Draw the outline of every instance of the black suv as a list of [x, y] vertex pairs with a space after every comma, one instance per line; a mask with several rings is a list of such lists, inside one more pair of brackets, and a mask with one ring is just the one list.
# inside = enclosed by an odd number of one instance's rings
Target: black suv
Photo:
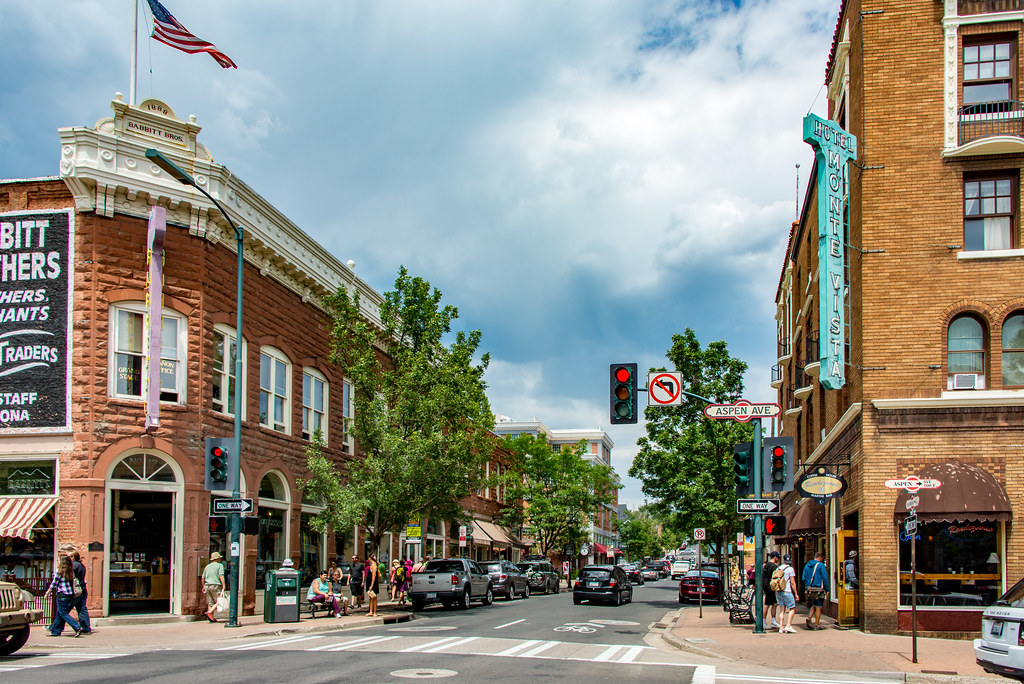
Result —
[[526, 576], [529, 581], [530, 585], [532, 591], [547, 594], [550, 592], [555, 593], [560, 593], [560, 580], [551, 563], [546, 560], [531, 560], [533, 561], [520, 562], [519, 567]]
[[573, 593], [573, 604], [580, 604], [584, 599], [592, 602], [605, 601], [618, 605], [631, 602], [632, 598], [632, 587], [622, 567], [606, 565], [588, 565], [583, 568], [574, 584]]
[[493, 591], [496, 596], [504, 595], [508, 600], [513, 600], [517, 594], [527, 599], [531, 594], [529, 582], [518, 566], [507, 560], [478, 561], [484, 572], [490, 575], [493, 587]]

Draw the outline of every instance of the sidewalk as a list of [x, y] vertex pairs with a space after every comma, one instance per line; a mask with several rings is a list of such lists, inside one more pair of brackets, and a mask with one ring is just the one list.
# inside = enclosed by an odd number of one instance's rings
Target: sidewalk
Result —
[[918, 663], [912, 663], [912, 640], [910, 636], [871, 634], [855, 629], [839, 629], [833, 619], [823, 618], [820, 624], [827, 629], [816, 631], [806, 630], [807, 607], [798, 604], [793, 624], [797, 634], [780, 634], [766, 625], [766, 634], [753, 635], [753, 625], [731, 625], [727, 613], [717, 603], [703, 606], [703, 618], [698, 617], [698, 607], [692, 604], [678, 612], [676, 619], [663, 634], [664, 640], [682, 650], [709, 656], [773, 668], [815, 671], [839, 671], [904, 674], [907, 681], [980, 679], [985, 682], [1006, 681], [1000, 677], [986, 673], [975, 661], [972, 641], [918, 637], [917, 642]]
[[244, 637], [299, 634], [410, 621], [412, 614], [410, 605], [399, 606], [397, 602], [383, 601], [378, 604], [378, 618], [367, 618], [367, 605], [339, 618], [328, 617], [321, 611], [316, 619], [303, 615], [298, 622], [264, 623], [262, 615], [238, 617], [239, 627], [226, 628], [226, 619], [212, 624], [204, 618], [200, 621], [186, 618], [168, 620], [166, 616], [136, 616], [140, 620], [150, 620], [142, 623], [125, 624], [130, 618], [99, 618], [93, 620], [93, 633], [76, 638], [70, 628], [66, 626], [62, 637], [47, 637], [47, 625], [41, 621], [33, 625], [30, 638], [24, 649], [84, 648], [95, 649], [130, 649], [152, 648], [155, 644], [162, 648], [171, 648], [181, 644], [226, 642]]

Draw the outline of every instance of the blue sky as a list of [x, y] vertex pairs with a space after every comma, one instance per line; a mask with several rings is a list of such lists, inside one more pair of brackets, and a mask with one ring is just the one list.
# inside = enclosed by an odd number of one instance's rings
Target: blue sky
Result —
[[[214, 156], [343, 261], [355, 259], [357, 273], [380, 292], [390, 289], [400, 264], [430, 281], [460, 310], [462, 329], [481, 328], [492, 362], [487, 378], [493, 410], [517, 420], [539, 419], [553, 429], [604, 427], [614, 440], [613, 464], [624, 480], [620, 500], [634, 507], [644, 502], [639, 483], [626, 476], [643, 426], [608, 425], [608, 364], [622, 361], [662, 367], [672, 334], [692, 327], [704, 343], [723, 338], [748, 367], [746, 398], [773, 402], [769, 368], [775, 363], [774, 299], [797, 194], [795, 164], [801, 165], [800, 198], [813, 156], [801, 139], [801, 120], [809, 110], [824, 116], [823, 75], [840, 1], [765, 0], [754, 2], [603, 0], [469, 1], [165, 0], [165, 7], [193, 33], [215, 44], [240, 67], [223, 70], [208, 55], [187, 55], [148, 38], [148, 15], [140, 9], [138, 96], [165, 100], [182, 119], [194, 113], [203, 129], [198, 138]], [[88, 125], [108, 115], [115, 92], [129, 93], [132, 0], [10, 0], [0, 10], [0, 179], [57, 175], [59, 126]]]

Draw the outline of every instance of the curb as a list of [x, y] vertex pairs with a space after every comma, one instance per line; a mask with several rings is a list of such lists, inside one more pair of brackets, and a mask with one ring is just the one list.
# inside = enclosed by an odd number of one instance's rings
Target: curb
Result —
[[736, 662], [735, 660], [712, 651], [681, 640], [672, 633], [678, 621], [682, 615], [683, 609], [679, 608], [663, 630], [660, 635], [663, 641], [677, 650], [688, 652], [699, 655], [720, 660]]
[[[416, 619], [413, 613], [404, 613], [391, 616], [372, 618], [365, 618], [344, 622], [327, 622], [332, 618], [324, 618], [324, 625], [312, 625], [308, 627], [285, 627], [234, 635], [228, 638], [232, 639], [265, 636], [280, 636], [299, 633], [320, 632], [371, 626], [404, 623]], [[297, 623], [286, 623], [292, 625]]]

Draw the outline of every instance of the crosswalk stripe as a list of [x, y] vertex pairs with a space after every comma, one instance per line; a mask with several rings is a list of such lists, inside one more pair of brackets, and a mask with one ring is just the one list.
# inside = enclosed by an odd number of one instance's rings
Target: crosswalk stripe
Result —
[[478, 639], [479, 637], [473, 636], [471, 637], [467, 637], [431, 648], [422, 650], [421, 653], [436, 653], [451, 647], [460, 646]]
[[461, 637], [449, 637], [429, 642], [428, 642], [400, 650], [401, 653], [416, 652], [433, 647], [438, 646], [444, 643], [458, 640]]
[[336, 652], [364, 646], [376, 645], [383, 642], [400, 638], [393, 634], [392, 636], [381, 636], [344, 643], [339, 645], [335, 644], [328, 648], [320, 648], [320, 650], [331, 652]]
[[562, 643], [564, 643], [559, 641], [547, 641], [523, 653], [519, 654], [522, 657], [532, 657], [537, 655], [544, 651]]
[[542, 642], [539, 640], [528, 640], [494, 654], [497, 656], [510, 656]]
[[312, 636], [294, 636], [281, 638], [274, 640], [261, 642], [254, 644], [239, 644], [220, 648], [215, 650], [252, 650], [272, 646], [295, 643], [308, 640], [322, 638], [316, 634]]
[[604, 650], [601, 654], [594, 658], [595, 662], [609, 661], [616, 654], [622, 649], [627, 647], [620, 645], [610, 646]]
[[634, 661], [646, 648], [642, 646], [632, 646], [627, 651], [617, 662], [624, 663], [629, 663]]
[[359, 638], [346, 642], [339, 643], [333, 642], [307, 649], [307, 651], [324, 651], [342, 646], [357, 646], [366, 643], [373, 643], [379, 641], [384, 640], [384, 637], [378, 636], [368, 636]]

